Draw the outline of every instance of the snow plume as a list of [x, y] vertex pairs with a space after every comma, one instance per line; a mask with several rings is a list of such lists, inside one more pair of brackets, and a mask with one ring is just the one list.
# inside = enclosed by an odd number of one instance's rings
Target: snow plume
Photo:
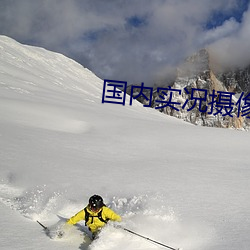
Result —
[[[5, 0], [0, 2], [0, 33], [10, 36], [22, 42], [41, 46], [67, 55], [81, 63], [103, 78], [108, 79], [124, 80], [132, 84], [143, 82], [151, 85], [155, 82], [165, 80], [169, 70], [183, 59], [205, 46], [218, 42], [218, 51], [222, 48], [228, 48], [231, 53], [231, 48], [235, 48], [245, 42], [238, 57], [244, 54], [248, 49], [249, 32], [246, 31], [248, 24], [247, 11], [241, 23], [240, 18], [246, 7], [241, 4], [246, 1], [230, 0], [218, 0], [203, 1], [190, 0], [174, 1], [170, 0], [118, 1], [87, 0], [81, 1], [76, 0], [70, 1], [65, 0], [59, 1], [52, 0], [44, 1], [33, 1], [29, 0], [19, 1], [9, 1]], [[235, 13], [239, 13], [238, 19]], [[213, 23], [213, 29], [209, 28]], [[220, 23], [221, 19], [225, 21]]]
[[[147, 237], [151, 237], [154, 240], [167, 243], [173, 246], [182, 245], [186, 250], [197, 249], [205, 246], [214, 236], [214, 230], [200, 221], [186, 221], [182, 219], [180, 214], [176, 214], [173, 208], [166, 206], [166, 198], [162, 194], [156, 195], [143, 195], [128, 197], [106, 197], [107, 202], [106, 205], [119, 213], [123, 218], [122, 227]], [[58, 231], [62, 230], [66, 219], [84, 207], [82, 203], [65, 200], [65, 195], [59, 193], [51, 192], [49, 187], [45, 185], [28, 190], [23, 191], [8, 184], [0, 184], [0, 201], [7, 206], [29, 219], [36, 221], [36, 220], [45, 221], [49, 229], [48, 236], [56, 241]], [[134, 235], [125, 231], [121, 228], [116, 228], [114, 223], [110, 223], [102, 230], [97, 241], [92, 244], [87, 236], [90, 233], [81, 221], [78, 228], [68, 228], [62, 240], [80, 244], [80, 249], [93, 249], [91, 250], [104, 249], [114, 250], [121, 246], [124, 249], [151, 249], [158, 246], [157, 245], [140, 237]], [[55, 214], [64, 215], [58, 217]], [[123, 243], [126, 242], [126, 247]]]

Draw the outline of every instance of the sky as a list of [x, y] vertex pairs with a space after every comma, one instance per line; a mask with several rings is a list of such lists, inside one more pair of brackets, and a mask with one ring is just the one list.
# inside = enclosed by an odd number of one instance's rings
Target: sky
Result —
[[188, 56], [202, 48], [210, 48], [212, 53], [218, 62], [227, 65], [239, 65], [244, 66], [250, 63], [250, 17], [249, 0], [132, 0], [54, 0], [34, 1], [30, 0], [0, 0], [0, 34], [9, 36], [22, 43], [39, 46], [61, 53], [77, 61], [103, 79], [121, 80], [126, 81], [130, 84], [137, 84], [143, 82], [147, 85], [164, 82], [179, 63]]

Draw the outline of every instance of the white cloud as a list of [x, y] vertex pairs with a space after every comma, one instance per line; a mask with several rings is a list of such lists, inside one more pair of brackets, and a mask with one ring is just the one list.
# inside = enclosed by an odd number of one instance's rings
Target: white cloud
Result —
[[225, 21], [222, 25], [212, 29], [204, 31], [204, 34], [201, 35], [201, 44], [210, 44], [215, 41], [217, 41], [221, 39], [232, 35], [233, 34], [237, 33], [238, 30], [240, 26], [240, 25], [233, 17], [228, 20]]
[[250, 9], [245, 12], [241, 23], [239, 23], [237, 28], [233, 30], [234, 31], [221, 39], [216, 40], [215, 42], [210, 45], [210, 49], [214, 56], [216, 61], [220, 64], [224, 65], [226, 67], [230, 67], [241, 66], [243, 67], [250, 64], [250, 58], [249, 54], [250, 48]]

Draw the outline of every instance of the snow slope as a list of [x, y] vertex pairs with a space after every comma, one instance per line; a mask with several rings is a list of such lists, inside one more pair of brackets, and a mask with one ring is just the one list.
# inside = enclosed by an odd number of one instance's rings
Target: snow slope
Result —
[[214, 249], [227, 250], [246, 250], [250, 249], [249, 229], [250, 202], [249, 133], [241, 131], [197, 127], [160, 113], [155, 110], [142, 107], [140, 103], [134, 101], [132, 106], [101, 103], [103, 81], [77, 63], [61, 55], [39, 48], [22, 45], [7, 37], [0, 36], [0, 196], [1, 225], [0, 249], [79, 249], [102, 250], [106, 249], [137, 250], [163, 249], [161, 247], [109, 225], [103, 230], [98, 240], [91, 244], [88, 238], [84, 234], [85, 229], [83, 223], [68, 230], [63, 239], [49, 239], [35, 220], [41, 221], [52, 228], [60, 222], [57, 215], [68, 218], [84, 207], [87, 203], [89, 196], [96, 193], [102, 195], [107, 205], [123, 216], [122, 226], [172, 247], [180, 247], [186, 250], [210, 250]]

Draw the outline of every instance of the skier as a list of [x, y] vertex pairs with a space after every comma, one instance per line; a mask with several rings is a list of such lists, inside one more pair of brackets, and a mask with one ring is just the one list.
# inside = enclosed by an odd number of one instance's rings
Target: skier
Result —
[[80, 221], [81, 220], [85, 220], [85, 224], [89, 229], [92, 233], [92, 238], [94, 239], [97, 235], [101, 228], [105, 226], [105, 225], [109, 220], [121, 222], [121, 217], [109, 208], [105, 206], [105, 205], [101, 196], [97, 195], [94, 195], [89, 198], [89, 203], [86, 207], [70, 218], [67, 222], [67, 224], [73, 225]]

